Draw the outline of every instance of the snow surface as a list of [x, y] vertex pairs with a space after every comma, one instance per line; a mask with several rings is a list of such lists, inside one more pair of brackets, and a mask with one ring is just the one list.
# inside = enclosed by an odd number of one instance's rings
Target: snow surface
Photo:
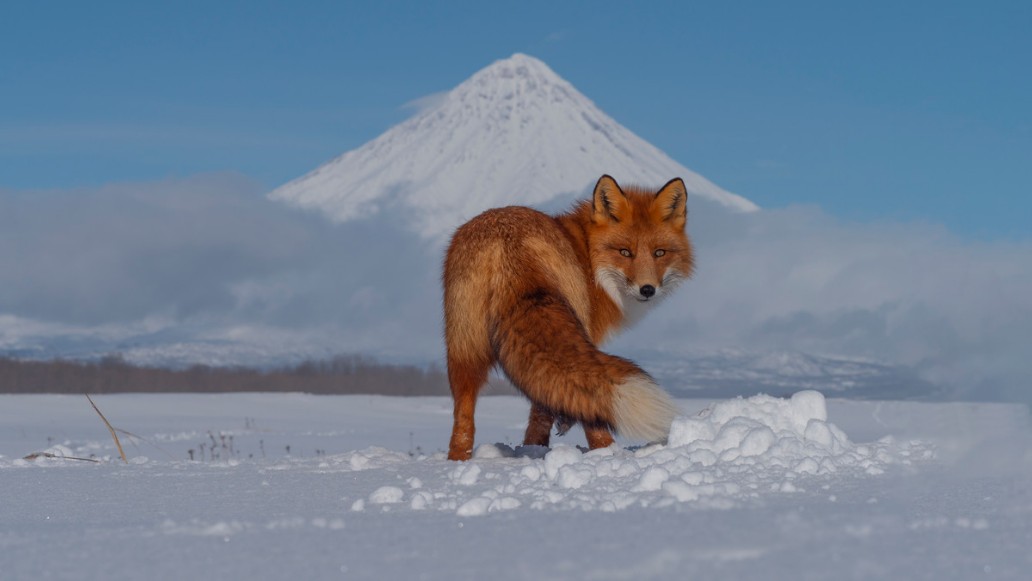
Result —
[[675, 161], [612, 119], [541, 61], [521, 53], [489, 65], [449, 92], [441, 101], [357, 149], [348, 152], [270, 193], [272, 199], [323, 211], [338, 222], [365, 218], [387, 211], [413, 222], [409, 225], [426, 238], [448, 235], [456, 226], [488, 208], [513, 204], [528, 205], [542, 204], [564, 194], [578, 194], [590, 188], [604, 172], [621, 182], [658, 186], [675, 177], [683, 178], [690, 194], [708, 198], [739, 212], [758, 209], [752, 202], [724, 190]]
[[[479, 445], [471, 462], [453, 463], [443, 457], [452, 415], [448, 398], [324, 397], [295, 394], [121, 395], [94, 398], [111, 423], [138, 436], [122, 435], [131, 461], [120, 463], [106, 429], [82, 396], [0, 396], [0, 579], [370, 578], [544, 578], [913, 579], [1028, 578], [1032, 537], [1032, 430], [1027, 407], [1017, 405], [826, 400], [818, 391], [803, 391], [785, 399], [762, 396], [715, 401], [682, 400], [668, 443], [582, 451], [583, 435], [576, 429], [547, 448], [518, 446], [529, 405], [515, 397], [482, 398], [477, 413]], [[32, 452], [100, 459], [98, 463], [53, 458], [21, 459]]]

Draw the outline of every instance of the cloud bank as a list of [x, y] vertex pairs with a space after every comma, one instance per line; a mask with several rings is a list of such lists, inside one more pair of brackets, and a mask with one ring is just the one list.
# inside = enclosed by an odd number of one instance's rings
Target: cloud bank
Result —
[[[205, 175], [184, 179], [67, 191], [1, 193], [0, 211], [0, 351], [32, 355], [79, 355], [118, 350], [152, 360], [256, 363], [356, 351], [392, 360], [441, 361], [439, 268], [444, 241], [429, 244], [404, 229], [412, 220], [397, 208], [369, 221], [342, 225], [268, 201], [258, 185], [238, 175]], [[913, 223], [842, 223], [814, 208], [800, 207], [738, 215], [694, 199], [688, 224], [698, 251], [698, 275], [634, 329], [609, 347], [616, 352], [655, 347], [672, 353], [725, 348], [790, 351], [862, 358], [909, 367], [931, 382], [952, 386], [962, 397], [1032, 401], [1032, 357], [1032, 244], [962, 240], [937, 225]]]
[[[0, 260], [4, 266], [0, 271], [0, 349], [25, 353], [67, 351], [76, 356], [100, 345], [119, 350], [179, 345], [185, 356], [191, 354], [185, 345], [198, 340], [255, 357], [310, 353], [322, 355], [350, 351], [382, 352], [398, 358], [412, 352], [410, 324], [423, 336], [436, 336], [436, 302], [411, 291], [438, 284], [425, 265], [437, 260], [403, 230], [390, 224], [363, 223], [343, 230], [314, 215], [295, 211], [266, 200], [259, 186], [237, 175], [205, 175], [187, 179], [113, 186], [92, 190], [5, 193], [0, 199]], [[416, 308], [426, 308], [428, 316], [414, 316]], [[250, 346], [254, 349], [234, 350], [232, 345]], [[404, 315], [405, 325], [391, 323]]]
[[1032, 342], [1032, 244], [962, 240], [937, 225], [893, 222], [854, 224], [839, 222], [815, 208], [799, 207], [726, 217], [710, 223], [694, 223], [698, 247], [698, 271], [693, 281], [664, 308], [684, 317], [657, 316], [624, 339], [621, 344], [642, 343], [660, 326], [659, 337], [681, 344], [704, 348], [716, 345], [861, 357], [910, 366], [935, 383], [954, 385], [968, 397], [1032, 400], [1032, 386], [1024, 379], [1032, 369], [1026, 355]]

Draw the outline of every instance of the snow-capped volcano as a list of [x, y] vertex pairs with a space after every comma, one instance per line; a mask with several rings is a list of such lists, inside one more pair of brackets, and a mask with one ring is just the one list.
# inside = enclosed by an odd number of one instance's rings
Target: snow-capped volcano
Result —
[[659, 184], [678, 176], [684, 179], [691, 194], [709, 198], [737, 211], [756, 210], [752, 202], [724, 190], [675, 161], [609, 117], [540, 60], [519, 53], [482, 69], [450, 92], [434, 106], [397, 125], [364, 146], [348, 152], [272, 192], [270, 198], [306, 208], [322, 210], [338, 223], [368, 217], [397, 204], [416, 211], [409, 214], [419, 235], [435, 238], [486, 208], [510, 204], [542, 204], [562, 194], [581, 193], [606, 172], [622, 183]]

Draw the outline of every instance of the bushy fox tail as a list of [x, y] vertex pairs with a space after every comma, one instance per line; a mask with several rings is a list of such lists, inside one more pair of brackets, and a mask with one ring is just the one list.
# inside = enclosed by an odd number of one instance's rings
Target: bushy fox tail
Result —
[[499, 314], [491, 339], [503, 370], [516, 386], [533, 401], [557, 413], [587, 423], [603, 424], [626, 436], [647, 441], [656, 441], [666, 438], [677, 409], [668, 395], [641, 369], [630, 361], [604, 353], [594, 346], [568, 303], [559, 294], [543, 289], [522, 295], [512, 306], [512, 312]]

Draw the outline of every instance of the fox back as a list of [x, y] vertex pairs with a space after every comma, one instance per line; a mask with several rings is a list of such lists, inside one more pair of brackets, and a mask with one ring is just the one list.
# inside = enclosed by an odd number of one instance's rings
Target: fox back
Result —
[[466, 460], [473, 450], [473, 412], [477, 394], [496, 363], [533, 404], [525, 443], [547, 445], [551, 424], [557, 419], [582, 422], [592, 448], [612, 444], [612, 428], [637, 438], [664, 438], [675, 410], [668, 397], [632, 362], [600, 352], [597, 347], [611, 333], [635, 322], [646, 309], [660, 300], [693, 271], [692, 247], [685, 232], [686, 193], [683, 181], [676, 178], [655, 192], [637, 188], [622, 189], [610, 176], [601, 177], [590, 200], [577, 204], [570, 212], [553, 217], [522, 206], [487, 210], [456, 230], [447, 252], [444, 271], [444, 310], [449, 379], [455, 403], [455, 418], [449, 458]]

